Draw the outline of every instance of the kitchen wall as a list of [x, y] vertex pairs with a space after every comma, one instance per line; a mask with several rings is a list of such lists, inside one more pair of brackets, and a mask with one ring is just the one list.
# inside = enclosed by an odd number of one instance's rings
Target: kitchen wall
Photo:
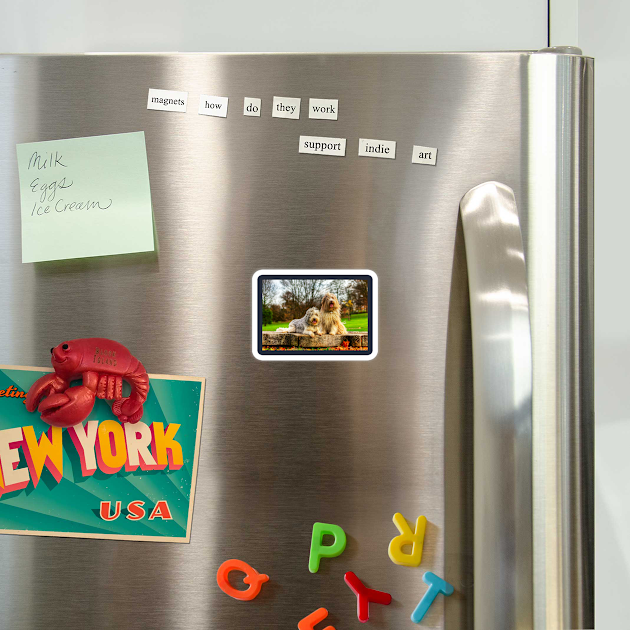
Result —
[[547, 42], [547, 0], [477, 0], [444, 0], [440, 3], [421, 0], [243, 0], [236, 2], [208, 0], [58, 0], [54, 2], [35, 0], [0, 0], [0, 51], [10, 52], [195, 51], [279, 51], [304, 52], [464, 50], [525, 49], [545, 47]]
[[585, 53], [595, 57], [595, 388], [596, 438], [596, 628], [621, 628], [627, 625], [630, 612], [630, 533], [628, 526], [630, 519], [630, 459], [628, 452], [630, 445], [630, 293], [627, 288], [628, 252], [628, 236], [630, 232], [630, 208], [621, 184], [627, 181], [629, 161], [625, 149], [630, 143], [630, 125], [628, 113], [630, 98], [630, 48], [627, 42], [630, 22], [630, 4], [621, 0], [579, 0], [578, 23], [578, 44]]

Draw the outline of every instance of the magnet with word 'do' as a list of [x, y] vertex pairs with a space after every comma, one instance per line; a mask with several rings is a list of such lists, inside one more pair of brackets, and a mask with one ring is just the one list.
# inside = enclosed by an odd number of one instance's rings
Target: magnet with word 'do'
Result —
[[[263, 583], [269, 581], [269, 576], [263, 574], [259, 574], [256, 570], [246, 563], [240, 560], [235, 559], [231, 559], [224, 562], [219, 568], [217, 574], [217, 583], [221, 590], [231, 597], [243, 601], [250, 601], [257, 597], [261, 590]], [[249, 588], [245, 590], [239, 590], [233, 587], [229, 582], [228, 576], [231, 571], [240, 571], [246, 574], [243, 582], [249, 585]]]
[[[392, 540], [389, 545], [388, 552], [390, 558], [395, 564], [416, 567], [420, 564], [422, 557], [423, 544], [427, 520], [425, 516], [418, 516], [414, 533], [401, 513], [396, 513], [393, 517], [393, 522], [401, 533]], [[410, 554], [404, 553], [402, 548], [406, 545], [412, 545], [412, 550]]]

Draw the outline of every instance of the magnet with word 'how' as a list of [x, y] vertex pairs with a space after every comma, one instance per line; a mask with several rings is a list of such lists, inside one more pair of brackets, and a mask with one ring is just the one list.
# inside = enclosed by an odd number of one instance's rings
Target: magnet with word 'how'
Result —
[[344, 580], [357, 597], [357, 614], [359, 621], [366, 623], [369, 619], [369, 603], [371, 602], [385, 605], [389, 605], [392, 600], [392, 596], [388, 593], [367, 588], [353, 572], [347, 572], [344, 576]]
[[[342, 554], [346, 546], [346, 536], [344, 530], [340, 527], [334, 524], [318, 523], [314, 523], [312, 532], [312, 536], [309, 560], [309, 571], [314, 574], [319, 570], [320, 560], [324, 557], [329, 558], [336, 557]], [[330, 535], [334, 537], [334, 541], [332, 545], [323, 545], [323, 539], [325, 535]]]
[[[261, 590], [263, 583], [269, 581], [269, 576], [263, 574], [259, 574], [256, 570], [246, 563], [240, 560], [235, 559], [231, 559], [224, 562], [219, 568], [217, 574], [217, 583], [221, 590], [231, 597], [243, 601], [250, 601], [257, 597]], [[248, 589], [244, 590], [240, 590], [233, 587], [229, 582], [228, 574], [232, 571], [240, 571], [246, 574], [243, 583], [250, 585]]]
[[[419, 516], [416, 523], [415, 534], [411, 529], [402, 514], [396, 513], [393, 517], [393, 522], [401, 533], [392, 540], [389, 545], [388, 552], [390, 558], [395, 564], [416, 567], [420, 564], [422, 557], [423, 544], [427, 520], [425, 516]], [[412, 545], [412, 550], [410, 554], [404, 553], [402, 548], [406, 545]]]
[[[312, 613], [303, 619], [298, 623], [298, 630], [314, 630], [314, 626], [328, 617], [328, 610], [322, 607]], [[322, 630], [335, 630], [334, 626], [328, 626]]]
[[442, 593], [446, 596], [450, 596], [454, 591], [454, 587], [443, 579], [430, 572], [426, 572], [423, 576], [423, 580], [429, 587], [411, 616], [411, 620], [415, 623], [420, 623], [438, 594]]

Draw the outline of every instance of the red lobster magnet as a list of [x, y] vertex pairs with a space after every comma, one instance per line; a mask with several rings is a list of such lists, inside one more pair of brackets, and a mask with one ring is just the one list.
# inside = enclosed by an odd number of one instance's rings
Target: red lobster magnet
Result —
[[[87, 338], [67, 341], [51, 349], [51, 361], [54, 372], [41, 377], [30, 387], [26, 399], [26, 409], [31, 412], [38, 408], [43, 421], [53, 426], [69, 427], [83, 422], [92, 410], [96, 397], [114, 401], [111, 409], [121, 422], [136, 423], [143, 416], [143, 405], [149, 392], [149, 378], [142, 363], [121, 344], [104, 338]], [[131, 386], [131, 395], [125, 399], [122, 395], [122, 383], [124, 378]], [[71, 380], [82, 377], [82, 385], [70, 387]]]

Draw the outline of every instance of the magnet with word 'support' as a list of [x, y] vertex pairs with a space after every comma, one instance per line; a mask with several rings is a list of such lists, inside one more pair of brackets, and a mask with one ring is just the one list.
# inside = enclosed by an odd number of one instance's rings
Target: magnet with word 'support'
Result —
[[[416, 567], [420, 564], [422, 557], [423, 544], [427, 520], [425, 516], [418, 516], [414, 533], [401, 513], [396, 513], [393, 517], [393, 522], [401, 533], [392, 540], [389, 545], [388, 552], [390, 558], [395, 564]], [[404, 553], [401, 548], [406, 545], [412, 545], [412, 550], [410, 554]]]
[[[269, 581], [269, 576], [263, 574], [259, 574], [256, 570], [246, 563], [240, 560], [235, 559], [231, 559], [224, 562], [219, 568], [217, 574], [217, 583], [221, 590], [231, 597], [243, 601], [250, 601], [257, 597], [261, 590], [263, 583]], [[240, 571], [246, 574], [243, 582], [251, 586], [246, 590], [239, 590], [233, 587], [229, 582], [228, 576], [231, 571]]]
[[[314, 574], [319, 570], [320, 560], [325, 557], [328, 558], [336, 557], [342, 554], [346, 546], [346, 536], [344, 530], [337, 525], [322, 523], [314, 523], [312, 532], [312, 536], [309, 560], [309, 571]], [[334, 541], [332, 545], [322, 545], [324, 535], [330, 535], [334, 537]]]
[[389, 606], [392, 600], [392, 596], [388, 593], [368, 588], [360, 580], [353, 572], [348, 572], [343, 576], [346, 583], [357, 597], [357, 614], [359, 621], [366, 623], [369, 619], [369, 603], [371, 602]]
[[[298, 623], [298, 630], [314, 630], [314, 626], [328, 617], [328, 610], [322, 607], [312, 613], [303, 619]], [[322, 630], [335, 630], [334, 626], [328, 626]]]
[[420, 623], [438, 594], [442, 593], [446, 596], [450, 596], [454, 592], [454, 588], [451, 584], [440, 578], [431, 572], [425, 572], [422, 579], [429, 587], [411, 616], [411, 620], [415, 623]]

